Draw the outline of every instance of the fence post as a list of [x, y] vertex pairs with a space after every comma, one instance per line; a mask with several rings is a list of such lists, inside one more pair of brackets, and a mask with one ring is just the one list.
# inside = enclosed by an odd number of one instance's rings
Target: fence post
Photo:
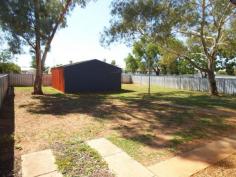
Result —
[[165, 77], [167, 76], [164, 76], [164, 89], [166, 86]]
[[223, 93], [226, 94], [226, 80], [227, 79], [223, 78]]
[[32, 74], [32, 87], [34, 84], [34, 74]]
[[178, 89], [182, 89], [182, 76], [180, 76], [180, 83], [179, 87], [181, 88]]
[[199, 84], [198, 85], [198, 91], [201, 91], [201, 78], [199, 76], [198, 80]]

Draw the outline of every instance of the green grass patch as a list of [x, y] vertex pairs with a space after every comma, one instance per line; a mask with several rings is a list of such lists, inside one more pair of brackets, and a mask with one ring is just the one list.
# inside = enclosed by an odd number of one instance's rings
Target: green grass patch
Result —
[[[43, 90], [44, 94], [57, 94], [61, 93], [61, 92], [51, 87], [43, 87]], [[17, 91], [24, 92], [33, 92], [33, 87], [15, 87], [16, 92]]]
[[204, 132], [201, 128], [194, 127], [194, 128], [189, 129], [185, 131], [179, 131], [174, 134], [173, 135], [173, 139], [170, 140], [171, 144], [171, 148], [176, 149], [178, 145], [180, 145], [193, 140], [196, 139], [206, 138], [208, 135], [205, 133]]
[[109, 170], [107, 165], [99, 154], [79, 139], [74, 138], [67, 141], [54, 144], [53, 147], [54, 153], [56, 157], [56, 164], [58, 165], [59, 171], [61, 171], [64, 176], [71, 177], [79, 176], [82, 177], [89, 177], [87, 176], [94, 177], [101, 176], [112, 177], [113, 175]]
[[[184, 105], [189, 106], [193, 106], [209, 108], [216, 107], [221, 107], [232, 108], [236, 109], [236, 96], [228, 95], [222, 95], [217, 97], [213, 96], [210, 96], [209, 93], [205, 92], [190, 91], [173, 89], [160, 87], [156, 86], [151, 86], [151, 96], [147, 98], [150, 100], [168, 101], [174, 104]], [[145, 98], [146, 95], [147, 97], [147, 86], [143, 85], [136, 85], [133, 84], [129, 85], [123, 85], [122, 88], [127, 91], [131, 91], [129, 92], [128, 92], [116, 95], [116, 97], [118, 97], [121, 99], [141, 99]]]
[[138, 142], [131, 139], [128, 139], [120, 137], [116, 135], [113, 135], [107, 138], [107, 139], [111, 141], [112, 143], [116, 145], [122, 149], [130, 155], [135, 158], [139, 158], [138, 155], [140, 154], [141, 144]]
[[[152, 137], [148, 135], [145, 135], [132, 138], [127, 138], [121, 137], [117, 135], [112, 135], [106, 138], [111, 141], [114, 144], [123, 150], [132, 157], [138, 161], [145, 164], [150, 164], [150, 163], [153, 159], [155, 162], [155, 159], [161, 157], [165, 155], [165, 153], [161, 151], [153, 151], [149, 149], [144, 150], [150, 142], [151, 140], [152, 142]], [[146, 143], [148, 144], [145, 144]]]

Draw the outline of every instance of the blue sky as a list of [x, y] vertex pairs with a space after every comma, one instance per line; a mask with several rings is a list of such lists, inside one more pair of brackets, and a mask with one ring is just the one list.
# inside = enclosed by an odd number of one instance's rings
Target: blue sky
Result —
[[[99, 1], [89, 3], [86, 8], [82, 9], [78, 7], [75, 8], [70, 17], [68, 17], [68, 25], [66, 28], [59, 30], [53, 40], [50, 53], [48, 55], [46, 62], [46, 66], [54, 66], [58, 64], [68, 64], [71, 59], [74, 62], [97, 58], [98, 59], [103, 60], [104, 58], [110, 63], [112, 59], [116, 60], [117, 65], [121, 67], [125, 67], [124, 59], [131, 50], [123, 44], [114, 44], [108, 48], [104, 48], [99, 44], [100, 34], [103, 30], [104, 26], [108, 26], [110, 18], [110, 6], [111, 0], [97, 0]], [[30, 67], [31, 56], [28, 54], [28, 50], [26, 48], [26, 54], [17, 56], [17, 63], [22, 67]]]

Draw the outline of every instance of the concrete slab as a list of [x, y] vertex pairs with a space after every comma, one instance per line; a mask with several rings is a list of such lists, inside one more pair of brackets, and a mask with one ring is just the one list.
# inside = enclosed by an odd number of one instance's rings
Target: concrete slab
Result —
[[31, 153], [24, 155], [22, 155], [22, 177], [28, 177], [45, 176], [59, 177], [63, 176], [61, 174], [57, 172], [57, 166], [55, 163], [55, 159], [51, 150], [45, 150], [43, 151], [42, 151]]
[[224, 138], [224, 139], [217, 141], [211, 143], [199, 148], [195, 149], [180, 156], [177, 156], [168, 160], [158, 163], [147, 168], [153, 172], [153, 173], [159, 177], [187, 177], [207, 167], [212, 164], [217, 162], [227, 157], [236, 151], [236, 140], [234, 139]]
[[154, 175], [145, 167], [133, 159], [124, 152], [120, 152], [122, 153], [115, 154], [107, 157], [105, 157], [105, 161], [108, 163], [109, 169], [111, 169], [114, 174], [118, 177], [154, 177]]
[[104, 158], [108, 165], [110, 170], [118, 177], [154, 177], [154, 176], [148, 169], [132, 158], [126, 153], [116, 146], [106, 139], [105, 138], [102, 138], [93, 140], [87, 142], [88, 145], [98, 151], [103, 158]]
[[60, 173], [56, 171], [55, 172], [47, 173], [49, 174], [40, 175], [40, 177], [62, 177], [64, 176]]
[[98, 138], [100, 139], [96, 139], [88, 141], [87, 144], [91, 147], [97, 150], [102, 157], [110, 156], [111, 155], [122, 152], [122, 150], [113, 144], [108, 140], [104, 138]]

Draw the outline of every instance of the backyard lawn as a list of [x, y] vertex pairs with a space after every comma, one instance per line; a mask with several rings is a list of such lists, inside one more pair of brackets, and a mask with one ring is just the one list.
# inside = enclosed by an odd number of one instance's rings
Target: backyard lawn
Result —
[[[85, 175], [102, 174], [102, 176], [112, 176], [107, 167], [98, 154], [87, 147], [84, 143], [85, 140], [101, 137], [105, 137], [121, 148], [138, 161], [146, 166], [153, 164], [174, 156], [179, 153], [187, 151], [224, 136], [230, 136], [236, 134], [236, 96], [229, 96], [211, 97], [205, 93], [186, 91], [155, 87], [151, 88], [152, 92], [151, 96], [146, 95], [147, 89], [145, 86], [132, 85], [122, 85], [122, 91], [118, 93], [80, 94], [71, 94], [65, 95], [49, 87], [44, 88], [45, 96], [31, 96], [32, 88], [22, 87], [15, 88], [15, 98], [14, 102], [15, 120], [15, 156], [19, 158], [23, 154], [49, 148], [53, 148], [57, 158], [57, 162], [61, 171], [65, 174], [72, 175], [79, 172]], [[87, 152], [82, 156], [89, 162], [85, 164], [75, 158], [80, 157], [83, 152]], [[207, 173], [211, 174], [212, 170], [207, 170], [194, 176], [200, 176]], [[235, 171], [236, 164], [232, 162]], [[236, 156], [231, 156], [234, 161]], [[214, 170], [220, 166], [215, 166]]]

